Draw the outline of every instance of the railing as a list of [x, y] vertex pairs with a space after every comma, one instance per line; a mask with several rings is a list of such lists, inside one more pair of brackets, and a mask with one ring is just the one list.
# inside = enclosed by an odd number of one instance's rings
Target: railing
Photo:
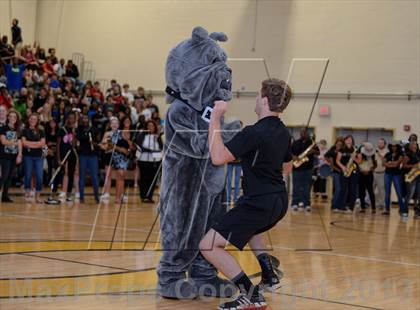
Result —
[[104, 79], [103, 78], [99, 79], [95, 80], [95, 81], [100, 83], [100, 88], [103, 93], [105, 93], [107, 89], [108, 89], [110, 85], [110, 81], [108, 79]]
[[85, 81], [89, 80], [94, 81], [96, 77], [96, 72], [93, 68], [93, 62], [91, 61], [84, 61], [84, 65], [83, 70], [81, 75], [81, 79], [84, 81]]
[[[397, 99], [410, 101], [413, 100], [420, 100], [420, 93], [414, 93], [410, 91], [406, 92], [396, 93], [352, 93], [350, 90], [346, 93], [320, 93], [319, 98], [330, 99], [345, 99], [349, 100], [356, 99], [374, 99], [395, 100]], [[256, 91], [232, 91], [233, 95], [238, 98], [243, 97], [254, 97], [259, 93]], [[314, 98], [316, 94], [314, 93], [294, 93], [293, 96], [295, 98]], [[164, 91], [158, 90], [151, 90], [150, 93], [157, 96], [162, 96], [166, 94]]]

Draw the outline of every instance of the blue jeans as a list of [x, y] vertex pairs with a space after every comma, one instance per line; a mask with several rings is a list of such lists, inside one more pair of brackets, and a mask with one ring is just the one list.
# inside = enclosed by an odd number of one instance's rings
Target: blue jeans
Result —
[[79, 155], [79, 166], [80, 170], [79, 175], [79, 185], [80, 199], [83, 201], [84, 197], [85, 177], [88, 170], [91, 178], [95, 199], [99, 199], [99, 180], [98, 157], [94, 155]]
[[311, 168], [306, 170], [293, 170], [292, 174], [293, 178], [292, 185], [293, 183], [292, 196], [292, 205], [297, 205], [301, 202], [306, 206], [310, 206], [310, 194], [312, 179], [312, 172]]
[[394, 183], [394, 187], [397, 194], [400, 213], [408, 213], [408, 209], [404, 201], [402, 194], [402, 176], [393, 174], [385, 173], [385, 202], [386, 210], [389, 211], [390, 209], [390, 205], [391, 187]]
[[352, 211], [354, 208], [355, 202], [357, 198], [358, 191], [357, 186], [358, 178], [358, 174], [356, 173], [352, 173], [350, 177], [346, 177], [342, 174], [340, 174], [340, 194], [338, 200], [338, 205], [337, 203], [338, 208], [343, 210], [346, 209], [347, 204]]
[[409, 203], [411, 199], [415, 196], [414, 205], [414, 209], [416, 213], [420, 213], [420, 177], [417, 177], [415, 180], [410, 183], [406, 183], [407, 193], [407, 195], [405, 199], [406, 209], [408, 212], [409, 208]]
[[227, 167], [227, 202], [229, 203], [231, 202], [232, 182], [232, 178], [234, 173], [234, 200], [235, 204], [237, 200], [239, 195], [240, 185], [241, 169], [241, 165], [239, 164], [228, 164]]
[[332, 201], [332, 209], [339, 209], [339, 200], [341, 192], [340, 173], [336, 172], [333, 172], [332, 174], [333, 186], [333, 192], [334, 190]]
[[32, 177], [33, 172], [35, 173], [36, 181], [36, 192], [41, 192], [43, 183], [43, 164], [44, 158], [42, 157], [38, 157], [24, 156], [23, 158], [24, 170], [24, 188], [26, 192], [27, 192], [31, 190]]

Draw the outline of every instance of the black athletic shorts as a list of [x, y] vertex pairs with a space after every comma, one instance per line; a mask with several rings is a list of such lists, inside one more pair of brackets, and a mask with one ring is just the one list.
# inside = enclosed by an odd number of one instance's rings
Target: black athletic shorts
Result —
[[253, 236], [267, 231], [274, 227], [286, 214], [288, 207], [288, 197], [286, 192], [273, 193], [255, 196], [241, 196], [238, 200], [235, 207], [219, 218], [212, 228], [223, 236], [229, 243], [242, 250]]

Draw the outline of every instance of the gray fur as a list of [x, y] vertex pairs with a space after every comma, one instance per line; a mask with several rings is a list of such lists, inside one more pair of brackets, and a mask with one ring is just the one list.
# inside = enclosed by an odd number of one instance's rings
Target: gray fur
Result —
[[[205, 29], [197, 26], [193, 31], [191, 38], [182, 42], [170, 51], [166, 66], [166, 75], [167, 85], [180, 92], [183, 99], [188, 100], [188, 104], [175, 98], [169, 97], [171, 105], [167, 113], [165, 128], [165, 155], [163, 166], [160, 204], [159, 209], [160, 217], [161, 240], [163, 252], [158, 268], [158, 292], [163, 296], [173, 298], [175, 283], [186, 278], [187, 274], [193, 279], [199, 292], [199, 287], [208, 284], [217, 286], [228, 283], [218, 278], [216, 269], [199, 254], [199, 242], [217, 218], [225, 212], [224, 202], [225, 198], [225, 172], [223, 166], [216, 167], [210, 162], [208, 148], [208, 123], [202, 119], [199, 112], [218, 98], [231, 100], [231, 92], [220, 88], [220, 82], [226, 78], [231, 78], [231, 74], [226, 64], [227, 55], [217, 44], [216, 39], [222, 41], [227, 38], [224, 34], [218, 33], [209, 35]], [[222, 129], [231, 130], [223, 134], [224, 141], [230, 140], [240, 127], [239, 122], [222, 125]], [[216, 297], [225, 295], [216, 286]]]

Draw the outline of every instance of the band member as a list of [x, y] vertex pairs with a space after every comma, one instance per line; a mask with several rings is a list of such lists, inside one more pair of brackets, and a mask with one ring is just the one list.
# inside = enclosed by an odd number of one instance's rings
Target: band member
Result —
[[310, 194], [312, 181], [312, 174], [314, 167], [315, 156], [319, 156], [319, 148], [315, 145], [311, 148], [313, 141], [309, 136], [307, 129], [302, 129], [300, 133], [300, 138], [293, 142], [292, 149], [293, 161], [297, 160], [299, 156], [309, 148], [310, 149], [307, 154], [308, 160], [298, 167], [293, 167], [292, 180], [293, 187], [292, 190], [292, 210], [298, 210], [298, 207], [305, 208], [306, 211], [311, 212]]
[[323, 199], [327, 199], [328, 197], [326, 191], [327, 191], [326, 186], [327, 181], [326, 177], [322, 176], [320, 173], [321, 167], [328, 164], [325, 158], [325, 154], [328, 152], [327, 141], [323, 139], [319, 141], [318, 145], [320, 153], [317, 159], [316, 172], [316, 179], [314, 183], [313, 190], [314, 194], [318, 197], [319, 196], [323, 198]]
[[44, 131], [39, 124], [40, 122], [38, 114], [34, 113], [29, 116], [27, 124], [22, 133], [23, 158], [24, 168], [24, 178], [25, 198], [30, 200], [31, 194], [32, 175], [35, 171], [35, 201], [38, 203], [42, 203], [40, 196], [43, 180], [43, 148], [46, 144]]
[[154, 121], [150, 120], [146, 122], [146, 131], [143, 131], [137, 138], [136, 144], [139, 146], [139, 156], [137, 157], [139, 170], [140, 180], [139, 184], [140, 190], [140, 196], [143, 202], [150, 203], [154, 203], [153, 196], [158, 176], [159, 169], [162, 161], [162, 157], [163, 143], [159, 131], [158, 126]]
[[96, 127], [91, 127], [89, 119], [87, 115], [82, 115], [81, 122], [76, 131], [76, 136], [79, 143], [79, 165], [80, 169], [79, 178], [80, 204], [85, 202], [85, 177], [88, 170], [90, 175], [93, 188], [95, 201], [99, 204], [99, 176], [98, 153], [98, 143], [100, 139], [99, 135], [99, 131]]
[[351, 213], [353, 212], [357, 196], [357, 184], [358, 180], [356, 150], [354, 139], [352, 135], [347, 135], [344, 140], [344, 145], [342, 149], [337, 154], [336, 164], [340, 167], [341, 171], [340, 180], [340, 196], [339, 201], [340, 209], [345, 211], [347, 213]]
[[[414, 180], [406, 181], [407, 195], [405, 201], [406, 207], [407, 213], [409, 209], [409, 203], [412, 198], [416, 195], [416, 199], [414, 199], [414, 210], [415, 214], [413, 218], [420, 219], [420, 178], [417, 172], [417, 176], [414, 176]], [[409, 173], [414, 169], [419, 169], [420, 159], [420, 151], [417, 143], [414, 139], [407, 147], [403, 161], [403, 168], [408, 169]]]
[[389, 151], [385, 156], [385, 196], [385, 206], [386, 208], [382, 215], [390, 215], [391, 193], [391, 187], [393, 183], [398, 199], [399, 209], [401, 216], [406, 217], [408, 216], [408, 210], [407, 210], [403, 199], [402, 190], [402, 177], [400, 168], [403, 160], [403, 153], [401, 145], [396, 141], [389, 143], [388, 145]]
[[339, 212], [345, 209], [342, 209], [339, 203], [339, 199], [341, 195], [341, 168], [337, 164], [336, 159], [337, 161], [337, 154], [342, 150], [344, 143], [344, 137], [338, 137], [336, 141], [334, 146], [332, 146], [324, 156], [325, 159], [329, 164], [332, 170], [333, 188], [332, 208], [333, 212]]
[[209, 131], [210, 154], [213, 165], [222, 165], [240, 157], [244, 175], [243, 186], [244, 196], [240, 197], [236, 206], [220, 219], [205, 236], [200, 244], [201, 254], [220, 271], [235, 283], [242, 293], [233, 301], [222, 304], [218, 309], [266, 309], [266, 304], [263, 295], [255, 288], [250, 280], [233, 257], [225, 250], [225, 246], [230, 243], [241, 251], [248, 242], [260, 264], [262, 272], [262, 280], [259, 287], [273, 290], [279, 286], [279, 279], [273, 269], [272, 262], [265, 249], [262, 233], [271, 229], [283, 218], [287, 211], [288, 199], [285, 185], [282, 177], [283, 171], [290, 171], [291, 165], [290, 135], [283, 122], [279, 119], [279, 115], [287, 106], [291, 97], [291, 89], [285, 82], [275, 79], [263, 81], [261, 93], [257, 98], [255, 111], [258, 115], [259, 121], [252, 126], [246, 127], [225, 145], [221, 137], [220, 128], [221, 119], [227, 108], [227, 102], [217, 100], [211, 116]]
[[374, 171], [374, 190], [376, 191], [375, 200], [377, 207], [381, 209], [385, 208], [385, 185], [384, 181], [385, 165], [384, 167], [386, 153], [388, 153], [388, 149], [386, 147], [386, 143], [385, 139], [381, 138], [378, 142], [376, 151], [375, 158], [377, 164]]
[[[119, 119], [115, 117], [110, 117], [110, 128], [111, 130], [105, 133], [100, 147], [108, 153], [110, 157], [110, 161], [107, 167], [106, 178], [106, 182], [108, 182], [110, 188], [112, 171], [116, 173], [116, 195], [115, 204], [121, 204], [124, 192], [124, 184], [126, 171], [128, 167], [128, 156], [130, 147], [128, 141], [123, 137], [121, 132], [119, 129], [120, 124]], [[109, 196], [109, 188], [108, 189], [108, 198]]]
[[11, 109], [8, 113], [7, 118], [7, 124], [0, 128], [0, 142], [1, 140], [0, 151], [1, 174], [0, 183], [0, 190], [2, 190], [2, 194], [1, 201], [8, 203], [14, 202], [10, 198], [8, 192], [14, 173], [17, 164], [22, 163], [22, 147], [20, 135], [20, 119], [19, 115], [15, 110]]
[[[74, 112], [70, 112], [67, 116], [64, 126], [59, 129], [57, 136], [57, 158], [59, 162], [65, 158], [67, 154], [69, 154], [65, 163], [64, 164], [64, 170], [63, 168], [64, 175], [67, 179], [66, 200], [69, 202], [73, 201], [72, 194], [78, 156], [77, 152], [75, 148], [77, 143], [76, 134], [76, 115]], [[53, 193], [57, 191], [58, 184], [54, 184]], [[56, 179], [58, 183], [60, 179], [63, 174], [61, 171], [59, 178]]]
[[371, 210], [372, 214], [376, 213], [375, 194], [374, 196], [373, 183], [374, 179], [373, 172], [376, 167], [375, 150], [372, 144], [366, 141], [361, 148], [360, 153], [357, 154], [358, 163], [359, 169], [359, 195], [361, 206], [360, 213], [365, 213], [366, 208], [365, 195], [367, 190], [368, 192], [371, 205]]

